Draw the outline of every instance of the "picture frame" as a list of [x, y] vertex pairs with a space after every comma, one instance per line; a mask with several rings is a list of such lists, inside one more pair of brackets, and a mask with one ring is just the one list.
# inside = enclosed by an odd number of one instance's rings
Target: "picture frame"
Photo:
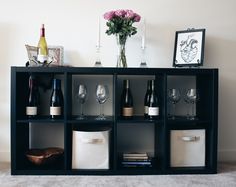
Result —
[[176, 30], [175, 39], [174, 52], [173, 63], [173, 67], [181, 67], [188, 66], [186, 67], [198, 66], [202, 66], [203, 64], [204, 58], [205, 38], [205, 29], [187, 29], [189, 30], [177, 31]]
[[[63, 46], [48, 46], [48, 54], [49, 58], [50, 66], [62, 66], [64, 62], [63, 60], [64, 58], [64, 50]], [[26, 44], [25, 46], [27, 50], [27, 54], [28, 56], [29, 62], [33, 61], [37, 61], [37, 52], [38, 48], [35, 46], [28, 45]]]

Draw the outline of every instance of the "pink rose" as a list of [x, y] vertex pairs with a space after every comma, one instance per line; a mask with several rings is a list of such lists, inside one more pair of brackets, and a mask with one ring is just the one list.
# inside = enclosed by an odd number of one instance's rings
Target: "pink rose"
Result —
[[110, 11], [104, 14], [104, 19], [108, 20], [108, 21], [112, 19], [114, 17], [115, 13], [115, 11]]
[[121, 17], [125, 16], [126, 13], [125, 10], [116, 10], [115, 13], [116, 16]]
[[131, 10], [126, 10], [126, 12], [125, 17], [131, 19], [134, 17], [135, 13]]
[[135, 22], [139, 22], [141, 18], [141, 16], [135, 13], [134, 12], [135, 16], [134, 14], [134, 20]]

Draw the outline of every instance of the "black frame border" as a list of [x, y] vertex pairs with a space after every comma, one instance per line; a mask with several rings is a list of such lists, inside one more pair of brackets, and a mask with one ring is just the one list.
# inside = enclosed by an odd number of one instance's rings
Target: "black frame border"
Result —
[[[194, 67], [203, 66], [204, 57], [205, 43], [205, 35], [206, 29], [186, 29], [188, 30], [176, 31], [175, 36], [174, 52], [173, 61], [173, 65], [171, 66], [176, 67]], [[176, 55], [177, 49], [178, 35], [180, 34], [187, 33], [191, 33], [193, 32], [202, 32], [202, 39], [201, 52], [201, 56], [200, 63], [196, 64], [197, 63], [180, 64], [176, 64]]]

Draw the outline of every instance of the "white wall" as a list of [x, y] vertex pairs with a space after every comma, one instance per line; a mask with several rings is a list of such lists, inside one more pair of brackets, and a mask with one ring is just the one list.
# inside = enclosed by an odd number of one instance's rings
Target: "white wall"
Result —
[[[236, 100], [234, 97], [236, 94], [236, 76], [234, 75], [236, 68], [236, 13], [235, 9], [236, 5], [236, 0], [227, 0], [223, 1], [219, 0], [151, 0], [147, 1], [135, 0], [106, 0], [102, 1], [88, 0], [84, 1], [80, 0], [42, 0], [38, 1], [30, 0], [0, 0], [0, 52], [1, 66], [0, 71], [1, 77], [0, 86], [1, 90], [0, 101], [0, 117], [1, 121], [0, 136], [0, 160], [9, 160], [10, 154], [10, 66], [23, 66], [27, 59], [26, 51], [24, 45], [29, 44], [36, 45], [39, 38], [39, 28], [42, 22], [46, 24], [46, 37], [49, 45], [63, 45], [65, 49], [65, 63], [75, 66], [93, 66], [95, 58], [95, 46], [96, 42], [98, 17], [108, 10], [121, 8], [132, 9], [147, 19], [147, 53], [148, 63], [150, 67], [171, 67], [172, 63], [175, 31], [190, 28], [206, 28], [206, 46], [204, 67], [215, 67], [220, 69], [219, 112], [219, 146], [220, 158], [224, 160], [236, 160], [236, 111], [235, 113]], [[116, 45], [114, 37], [105, 35], [105, 22], [102, 18], [102, 62], [104, 66], [109, 66], [114, 67], [116, 63]], [[128, 40], [127, 49], [127, 54], [128, 66], [137, 67], [140, 61], [140, 53], [141, 37], [140, 32]], [[136, 24], [136, 25], [140, 31], [140, 24]]]

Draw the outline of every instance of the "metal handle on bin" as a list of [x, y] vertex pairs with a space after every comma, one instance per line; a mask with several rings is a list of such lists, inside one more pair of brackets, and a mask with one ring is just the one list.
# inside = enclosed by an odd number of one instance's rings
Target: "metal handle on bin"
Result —
[[92, 138], [90, 139], [82, 139], [83, 144], [84, 143], [93, 144], [101, 144], [105, 141], [102, 139], [96, 138]]
[[180, 138], [182, 139], [182, 140], [186, 142], [197, 141], [197, 139], [200, 139], [200, 137], [194, 136], [184, 136]]

